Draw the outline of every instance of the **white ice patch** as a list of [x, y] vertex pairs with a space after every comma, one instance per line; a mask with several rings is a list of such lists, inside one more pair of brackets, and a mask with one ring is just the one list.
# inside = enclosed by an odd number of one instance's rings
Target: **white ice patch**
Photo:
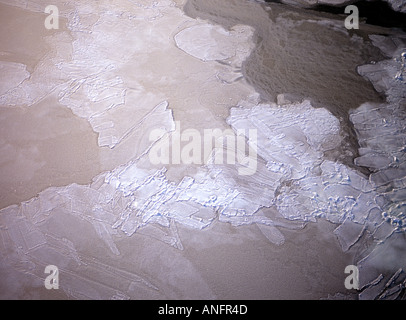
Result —
[[203, 61], [208, 61], [232, 59], [234, 65], [239, 66], [247, 58], [251, 51], [252, 45], [253, 28], [248, 26], [243, 26], [239, 25], [235, 26], [229, 31], [218, 25], [206, 24], [202, 24], [186, 28], [174, 36], [176, 44], [181, 50]]
[[357, 172], [348, 168], [344, 165], [325, 160], [320, 166], [320, 173], [310, 175], [302, 179], [292, 182], [289, 186], [285, 186], [280, 190], [281, 194], [277, 197], [276, 202], [279, 212], [288, 219], [315, 220], [315, 218], [322, 217], [334, 223], [342, 223], [347, 218], [357, 222], [363, 224], [369, 213], [373, 208], [377, 208], [375, 201], [376, 193], [372, 191], [372, 188], [367, 178], [362, 176]]
[[[406, 54], [406, 42], [404, 37], [388, 36], [371, 36], [374, 45], [380, 48], [389, 59], [359, 67], [358, 72], [372, 82], [377, 91], [384, 93], [387, 99], [387, 103], [379, 104], [366, 103], [350, 112], [350, 119], [353, 123], [360, 146], [359, 152], [360, 156], [355, 159], [355, 165], [366, 167], [372, 172], [369, 179], [377, 195], [375, 199], [381, 210], [372, 207], [369, 217], [365, 222], [368, 240], [373, 240], [376, 245], [361, 253], [356, 262], [360, 271], [360, 299], [402, 299], [406, 285], [406, 249], [405, 233], [406, 227], [406, 138], [405, 127], [406, 121], [405, 102], [406, 82], [404, 78]], [[344, 230], [344, 223], [336, 231], [341, 243], [347, 247], [357, 240], [362, 232], [361, 228], [353, 225]], [[362, 208], [367, 208], [371, 204], [369, 200]]]
[[339, 121], [326, 109], [317, 109], [312, 107], [308, 100], [300, 103], [278, 106], [274, 104], [261, 104], [253, 106], [246, 102], [241, 103], [246, 107], [233, 108], [227, 121], [235, 131], [248, 132], [247, 128], [258, 130], [257, 141], [248, 141], [248, 143], [256, 144], [259, 156], [266, 160], [268, 170], [280, 176], [281, 180], [303, 178], [320, 163], [324, 152], [339, 146], [341, 142]]
[[357, 165], [368, 167], [372, 172], [370, 179], [374, 186], [382, 190], [386, 200], [384, 218], [398, 228], [406, 231], [406, 133], [404, 129], [406, 121], [406, 111], [404, 107], [406, 83], [399, 75], [403, 75], [406, 61], [406, 41], [401, 39], [378, 36], [372, 36], [373, 43], [380, 48], [385, 55], [392, 56], [392, 59], [384, 60], [374, 64], [359, 67], [360, 74], [369, 79], [377, 90], [386, 93], [388, 103], [378, 105], [366, 103], [351, 112], [350, 117], [356, 131], [360, 146], [359, 152], [361, 156], [354, 160]]

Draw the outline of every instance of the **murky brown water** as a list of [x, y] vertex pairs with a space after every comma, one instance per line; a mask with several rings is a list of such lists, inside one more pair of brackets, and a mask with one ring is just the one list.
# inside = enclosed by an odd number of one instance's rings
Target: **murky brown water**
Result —
[[[0, 118], [1, 159], [0, 168], [0, 208], [32, 198], [47, 187], [64, 185], [76, 180], [79, 183], [88, 183], [99, 171], [97, 137], [86, 120], [76, 117], [70, 110], [63, 106], [52, 95], [32, 106], [0, 107]], [[57, 32], [67, 32], [65, 20], [61, 18], [59, 31], [45, 29], [43, 24], [45, 15], [18, 8], [0, 4], [0, 57], [2, 61], [22, 63], [27, 66], [27, 71], [32, 72], [43, 57], [49, 53], [51, 48], [46, 41], [46, 36], [51, 36]]]
[[[248, 79], [261, 93], [265, 99], [275, 100], [277, 94], [288, 93], [299, 99], [308, 98], [318, 106], [327, 108], [336, 115], [343, 116], [350, 108], [355, 108], [366, 101], [382, 101], [380, 97], [369, 82], [357, 74], [356, 67], [380, 57], [378, 50], [360, 37], [366, 35], [362, 29], [358, 34], [348, 35], [341, 18], [327, 14], [305, 10], [294, 9], [280, 4], [269, 4], [261, 6], [249, 1], [189, 0], [184, 8], [185, 12], [192, 17], [201, 17], [229, 27], [235, 24], [247, 24], [252, 26], [256, 29], [257, 47], [246, 62], [244, 70]], [[331, 27], [322, 22], [328, 19], [335, 18], [329, 22]], [[270, 8], [264, 11], [264, 7]]]

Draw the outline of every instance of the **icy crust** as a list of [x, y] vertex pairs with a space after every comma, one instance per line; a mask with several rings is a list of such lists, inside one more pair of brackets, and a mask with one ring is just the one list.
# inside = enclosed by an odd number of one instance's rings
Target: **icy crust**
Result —
[[[256, 145], [258, 155], [266, 161], [268, 179], [272, 179], [272, 185], [276, 186], [275, 193], [272, 203], [277, 209], [280, 214], [289, 220], [314, 221], [319, 217], [340, 225], [335, 232], [344, 251], [346, 251], [359, 239], [366, 228], [373, 233], [383, 221], [381, 207], [387, 200], [376, 190], [376, 186], [365, 176], [357, 171], [339, 163], [324, 159], [324, 152], [335, 148], [341, 143], [340, 126], [338, 119], [325, 109], [315, 109], [307, 100], [301, 103], [280, 105], [272, 104], [258, 104], [253, 97], [250, 102], [242, 102], [240, 108], [233, 108], [227, 121], [236, 132], [247, 127], [258, 129]], [[384, 240], [387, 234], [375, 234], [377, 241]], [[248, 140], [248, 144], [255, 142]], [[394, 228], [388, 227], [392, 232]]]
[[384, 192], [390, 203], [385, 208], [384, 217], [395, 226], [402, 230], [406, 230], [406, 215], [404, 211], [406, 195], [405, 191], [406, 175], [406, 134], [405, 130], [406, 116], [406, 95], [406, 82], [404, 78], [406, 58], [406, 38], [371, 36], [374, 44], [380, 48], [390, 59], [381, 61], [377, 63], [359, 67], [359, 73], [370, 80], [378, 91], [384, 92], [387, 98], [387, 103], [380, 105], [365, 104], [352, 112], [350, 118], [355, 127], [360, 146], [360, 157], [355, 159], [355, 163], [360, 166], [368, 167], [372, 172], [370, 179], [375, 186]]
[[[99, 185], [96, 180], [91, 186], [82, 186], [73, 184], [63, 188], [50, 188], [40, 193], [38, 197], [17, 206], [15, 205], [2, 210], [0, 224], [1, 235], [0, 240], [0, 268], [15, 271], [8, 277], [18, 289], [28, 286], [35, 288], [43, 288], [44, 268], [48, 265], [56, 265], [63, 276], [63, 284], [61, 288], [68, 298], [81, 299], [163, 299], [171, 297], [186, 298], [188, 289], [178, 285], [179, 279], [185, 280], [200, 288], [194, 295], [198, 299], [211, 299], [215, 298], [211, 291], [184, 257], [178, 255], [176, 264], [169, 262], [174, 257], [161, 252], [165, 264], [166, 272], [159, 274], [154, 273], [154, 266], [149, 266], [152, 270], [144, 270], [138, 273], [134, 271], [134, 263], [142, 270], [131, 252], [126, 254], [120, 253], [118, 246], [124, 242], [120, 235], [112, 226], [117, 219], [117, 212], [124, 212], [128, 202], [122, 194], [108, 185]], [[171, 228], [160, 228], [152, 224], [144, 231], [148, 236], [174, 246], [181, 245], [175, 224], [171, 223]], [[177, 288], [176, 292], [167, 292], [167, 285]], [[94, 238], [94, 232], [98, 235], [104, 246]], [[151, 250], [155, 250], [153, 243], [147, 243]], [[120, 258], [120, 265], [116, 263], [118, 254]], [[165, 276], [171, 273], [171, 279]]]
[[[165, 176], [166, 169], [156, 170], [150, 170], [142, 169], [145, 159], [140, 159], [139, 161], [115, 170], [107, 175], [105, 179], [106, 183], [115, 187], [127, 196], [128, 201], [127, 210], [121, 212], [118, 220], [113, 224], [113, 228], [118, 228], [129, 236], [151, 223], [155, 223], [165, 227], [170, 227], [170, 221], [174, 221], [190, 228], [203, 229], [212, 223], [214, 219], [218, 217], [220, 221], [229, 222], [235, 225], [255, 223], [273, 226], [273, 221], [263, 216], [254, 214], [260, 207], [270, 205], [269, 197], [272, 193], [272, 186], [263, 184], [250, 178], [250, 188], [239, 188], [235, 181], [235, 172], [226, 168], [221, 169], [210, 165], [200, 168], [197, 174], [193, 177], [184, 177], [180, 183], [176, 184], [169, 181]], [[182, 249], [181, 243], [174, 244], [177, 248]]]
[[[277, 186], [272, 204], [284, 218], [289, 220], [314, 221], [321, 218], [339, 225], [334, 232], [344, 252], [356, 245], [358, 249], [365, 242], [367, 250], [360, 250], [355, 263], [360, 267], [361, 286], [359, 298], [364, 299], [376, 298], [385, 299], [401, 297], [405, 284], [405, 241], [405, 235], [403, 231], [404, 189], [404, 172], [402, 163], [404, 158], [404, 116], [399, 112], [401, 104], [394, 104], [395, 108], [385, 105], [377, 110], [368, 108], [368, 104], [361, 106], [352, 113], [351, 117], [360, 140], [361, 147], [369, 147], [389, 160], [381, 166], [382, 160], [369, 156], [368, 160], [375, 161], [380, 164], [370, 168], [374, 171], [369, 177], [343, 164], [324, 159], [323, 152], [335, 147], [341, 142], [338, 120], [324, 109], [313, 109], [309, 103], [281, 105], [260, 105], [255, 102], [241, 102], [242, 107], [232, 109], [228, 122], [234, 130], [246, 127], [254, 127], [258, 129], [257, 149], [259, 156], [265, 160], [267, 169], [275, 174], [273, 184]], [[365, 158], [361, 157], [355, 161], [359, 165]], [[400, 95], [392, 97], [393, 101], [399, 101]], [[392, 112], [396, 110], [392, 118], [387, 118]], [[386, 120], [382, 120], [380, 112], [385, 115]], [[402, 92], [394, 90], [390, 92]]]
[[[192, 228], [201, 229], [207, 227], [218, 217], [220, 221], [239, 225], [256, 223], [267, 238], [274, 243], [281, 244], [285, 240], [276, 227], [285, 225], [281, 223], [275, 223], [264, 215], [257, 209], [270, 205], [277, 184], [272, 184], [277, 180], [269, 178], [265, 163], [258, 165], [258, 174], [238, 179], [238, 166], [217, 166], [210, 160], [207, 166], [201, 167], [193, 177], [186, 177], [178, 184], [169, 181], [165, 175], [166, 168], [157, 169], [151, 167], [148, 157], [149, 146], [139, 158], [110, 172], [105, 173], [95, 178], [92, 184], [83, 186], [75, 184], [59, 188], [50, 188], [40, 193], [38, 197], [17, 206], [11, 206], [0, 211], [2, 255], [6, 258], [7, 264], [39, 280], [34, 286], [42, 287], [41, 274], [46, 264], [57, 264], [61, 271], [68, 275], [67, 282], [63, 287], [66, 294], [74, 298], [130, 298], [132, 290], [138, 289], [144, 296], [155, 297], [162, 296], [157, 286], [141, 276], [107, 264], [102, 260], [94, 259], [80, 255], [80, 237], [64, 236], [74, 231], [69, 231], [73, 224], [82, 229], [89, 224], [111, 254], [124, 258], [119, 245], [124, 235], [127, 239], [135, 234], [153, 238], [181, 250], [183, 246], [177, 230], [177, 223]], [[101, 274], [103, 280], [92, 283], [91, 278]], [[96, 286], [97, 290], [89, 290], [89, 280], [91, 286]], [[208, 289], [202, 296], [211, 297]], [[168, 123], [168, 135], [172, 125]], [[115, 283], [109, 282], [113, 276]]]
[[351, 120], [354, 124], [360, 143], [360, 157], [355, 159], [355, 163], [360, 166], [368, 167], [372, 172], [370, 179], [374, 186], [384, 191], [385, 196], [390, 200], [390, 205], [386, 206], [384, 216], [388, 221], [402, 230], [406, 230], [406, 216], [404, 213], [406, 194], [405, 188], [406, 176], [406, 134], [404, 131], [404, 125], [406, 122], [406, 113], [404, 108], [400, 106], [396, 107], [392, 105], [377, 105], [366, 104], [355, 110], [351, 115]]
[[392, 105], [393, 108], [400, 104], [404, 98], [404, 86], [406, 82], [405, 76], [406, 68], [406, 39], [405, 35], [389, 36], [371, 35], [370, 38], [372, 42], [376, 47], [380, 48], [382, 52], [388, 59], [371, 64], [363, 65], [358, 68], [358, 73], [370, 80], [377, 91], [385, 94], [387, 98], [387, 102]]
[[[371, 36], [374, 45], [380, 48], [389, 59], [359, 67], [358, 72], [372, 82], [376, 90], [385, 94], [387, 103], [383, 104], [375, 104], [365, 103], [350, 113], [350, 119], [353, 123], [360, 145], [359, 156], [354, 162], [359, 166], [367, 167], [371, 171], [370, 182], [376, 192], [380, 194], [380, 202], [382, 221], [374, 228], [368, 228], [363, 241], [375, 240], [366, 250], [360, 252], [356, 260], [360, 273], [360, 299], [405, 299], [404, 292], [406, 285], [406, 244], [405, 231], [406, 217], [405, 213], [406, 151], [406, 141], [405, 126], [406, 122], [405, 101], [406, 83], [404, 78], [405, 66], [406, 42], [404, 36]], [[375, 212], [375, 221], [380, 221]], [[371, 223], [371, 217], [366, 222]]]
[[[367, 178], [362, 176], [357, 172], [343, 165], [330, 161], [326, 160], [321, 163], [318, 173], [309, 175], [299, 180], [294, 181], [280, 190], [280, 194], [276, 200], [279, 211], [287, 218], [313, 220], [318, 217], [322, 217], [334, 223], [342, 223], [347, 219], [360, 224], [364, 224], [370, 212], [379, 207], [376, 205], [377, 195], [373, 190]], [[343, 247], [346, 251], [349, 247], [346, 243]], [[341, 242], [346, 242], [343, 238]]]
[[367, 255], [361, 258], [357, 265], [360, 273], [360, 291], [359, 298], [362, 300], [393, 300], [398, 299], [405, 300], [405, 294], [406, 282], [405, 261], [406, 257], [405, 242], [405, 233], [393, 233], [386, 241], [378, 243], [374, 249]]
[[247, 127], [257, 131], [257, 141], [248, 140], [248, 144], [256, 144], [258, 155], [267, 161], [266, 165], [269, 171], [280, 176], [278, 180], [295, 179], [303, 178], [317, 165], [321, 163], [323, 152], [339, 146], [341, 142], [339, 120], [325, 109], [314, 109], [308, 101], [280, 106], [273, 104], [256, 104], [248, 101], [240, 103], [241, 108], [232, 108], [230, 116], [227, 121], [234, 130], [248, 133]]

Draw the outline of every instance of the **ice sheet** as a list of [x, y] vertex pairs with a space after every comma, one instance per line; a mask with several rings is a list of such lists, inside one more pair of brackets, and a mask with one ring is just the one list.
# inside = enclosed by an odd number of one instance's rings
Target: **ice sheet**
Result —
[[[94, 16], [91, 4], [83, 2], [63, 12], [74, 40], [71, 48], [62, 46], [43, 61], [30, 76], [23, 64], [4, 63], [0, 65], [10, 77], [10, 83], [2, 82], [0, 101], [7, 106], [35, 104], [50, 92], [57, 91], [60, 102], [80, 117], [87, 119], [95, 132], [99, 133], [98, 146], [116, 147], [131, 134], [138, 138], [137, 154], [134, 159], [98, 176], [88, 185], [73, 184], [44, 190], [36, 198], [0, 210], [0, 253], [4, 266], [34, 277], [34, 286], [41, 287], [45, 264], [57, 264], [66, 276], [64, 292], [68, 297], [99, 299], [105, 298], [122, 299], [137, 297], [163, 298], [183, 297], [179, 282], [186, 281], [199, 286], [196, 298], [213, 298], [214, 294], [182, 253], [185, 246], [178, 226], [198, 232], [217, 223], [228, 223], [234, 226], [255, 225], [272, 244], [281, 245], [285, 242], [282, 228], [302, 228], [307, 222], [325, 219], [338, 225], [334, 232], [343, 250], [348, 251], [366, 238], [376, 245], [358, 256], [358, 264], [363, 275], [361, 298], [369, 297], [392, 298], [400, 295], [404, 287], [404, 249], [406, 165], [405, 159], [404, 68], [403, 50], [396, 39], [389, 47], [386, 39], [375, 37], [372, 41], [383, 45], [391, 59], [358, 68], [360, 73], [372, 81], [376, 89], [387, 94], [388, 104], [366, 103], [351, 112], [351, 117], [361, 148], [355, 165], [368, 167], [372, 174], [368, 176], [339, 162], [326, 159], [326, 153], [339, 147], [343, 139], [340, 121], [325, 108], [314, 108], [308, 100], [297, 102], [287, 94], [278, 94], [278, 104], [260, 101], [259, 94], [243, 81], [239, 90], [227, 91], [227, 87], [240, 82], [242, 64], [253, 48], [253, 28], [239, 24], [229, 30], [203, 21], [187, 18], [169, 1], [154, 2], [139, 0], [113, 7], [106, 2], [100, 3], [100, 15]], [[214, 149], [205, 165], [197, 167], [178, 181], [169, 178], [169, 166], [153, 166], [148, 158], [150, 148], [161, 139], [167, 139], [174, 132], [175, 114], [171, 109], [172, 99], [159, 87], [162, 82], [181, 92], [176, 82], [183, 73], [173, 75], [165, 68], [160, 79], [144, 77], [139, 81], [139, 73], [156, 67], [147, 56], [161, 57], [164, 50], [174, 50], [192, 71], [186, 81], [205, 85], [204, 90], [197, 89], [199, 102], [215, 101], [214, 108], [222, 104], [228, 106], [229, 92], [247, 96], [231, 109], [226, 122], [237, 135], [243, 135], [245, 150], [256, 150], [251, 156], [254, 171], [242, 176], [244, 164], [216, 164], [215, 156], [224, 150]], [[141, 275], [131, 272], [134, 263], [171, 268], [173, 277], [152, 277], [145, 266]], [[20, 1], [17, 5], [41, 12], [43, 2]], [[62, 32], [47, 39], [69, 43], [68, 35]], [[157, 262], [137, 260], [156, 250]], [[129, 76], [124, 70], [133, 60], [138, 73]], [[157, 127], [164, 130], [151, 142], [149, 133]], [[214, 96], [213, 88], [221, 85], [223, 97]], [[203, 65], [211, 72], [203, 73], [195, 64]], [[277, 212], [277, 219], [266, 214], [267, 210]], [[98, 258], [80, 253], [93, 250]], [[197, 92], [179, 96], [185, 100]], [[249, 130], [256, 130], [255, 138], [248, 134]], [[116, 264], [119, 256], [125, 267]], [[179, 110], [184, 117], [190, 110]], [[143, 52], [149, 44], [150, 53]], [[157, 242], [164, 243], [162, 247], [153, 244]], [[202, 108], [201, 114], [210, 113]], [[206, 85], [208, 79], [215, 84]], [[173, 29], [166, 28], [168, 21]], [[123, 50], [111, 50], [113, 46]]]

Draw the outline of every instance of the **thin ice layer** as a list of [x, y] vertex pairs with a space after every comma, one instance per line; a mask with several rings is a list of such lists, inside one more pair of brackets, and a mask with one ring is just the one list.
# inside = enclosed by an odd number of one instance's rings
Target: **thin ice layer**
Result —
[[206, 24], [201, 24], [187, 28], [176, 34], [174, 38], [177, 46], [182, 50], [191, 55], [203, 61], [228, 60], [236, 67], [241, 67], [242, 62], [246, 59], [252, 49], [252, 43], [251, 39], [253, 35], [253, 28], [246, 26], [234, 26], [231, 31], [227, 31], [222, 27], [218, 25]]
[[26, 70], [26, 66], [20, 63], [1, 61], [0, 66], [1, 81], [0, 82], [0, 95], [4, 94], [11, 89], [16, 87], [19, 85], [30, 76], [30, 73]]

